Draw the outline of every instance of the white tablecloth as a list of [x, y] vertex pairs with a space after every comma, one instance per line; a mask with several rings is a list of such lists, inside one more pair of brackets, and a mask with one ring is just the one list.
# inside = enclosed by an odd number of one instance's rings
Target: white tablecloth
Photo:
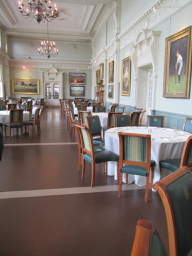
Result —
[[[74, 103], [73, 106], [74, 115], [77, 115], [78, 113], [78, 111], [77, 106], [76, 108]], [[90, 106], [88, 108], [87, 106], [87, 111], [90, 111], [92, 113], [93, 108], [94, 107]]]
[[92, 113], [92, 116], [97, 116], [95, 115], [99, 116], [101, 125], [101, 127], [107, 127], [107, 123], [108, 113], [106, 112], [100, 112], [96, 113]]
[[[187, 139], [191, 134], [186, 132], [180, 131], [173, 129], [164, 128], [148, 127], [123, 127], [119, 128], [113, 128], [106, 131], [105, 136], [105, 148], [115, 153], [119, 154], [119, 141], [118, 132], [122, 131], [123, 132], [131, 133], [146, 134], [151, 134], [151, 159], [155, 161], [156, 165], [154, 169], [154, 182], [159, 181], [161, 178], [159, 164], [159, 160], [172, 159], [181, 158], [182, 153], [184, 145]], [[145, 185], [146, 181], [145, 177], [134, 175], [128, 175], [128, 183], [134, 182], [140, 186]], [[108, 175], [114, 175], [117, 180], [117, 167], [116, 162], [108, 162]], [[125, 183], [125, 174], [123, 180]]]
[[[9, 123], [9, 117], [10, 111], [6, 110], [4, 111], [0, 111], [0, 123]], [[30, 113], [29, 111], [23, 111], [23, 121], [29, 121], [29, 117]], [[16, 133], [17, 129], [13, 128], [12, 131], [12, 135], [16, 135]], [[6, 135], [9, 136], [8, 130], [7, 128], [7, 131]]]

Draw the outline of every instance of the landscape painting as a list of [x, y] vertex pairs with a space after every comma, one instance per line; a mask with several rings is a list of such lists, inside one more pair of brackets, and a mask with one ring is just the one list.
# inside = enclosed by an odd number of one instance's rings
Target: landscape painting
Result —
[[85, 96], [85, 86], [70, 86], [70, 96], [73, 97], [81, 97]]
[[69, 73], [69, 84], [76, 85], [85, 85], [86, 83], [86, 74], [84, 73]]
[[15, 94], [39, 94], [39, 80], [35, 79], [12, 79], [12, 93]]

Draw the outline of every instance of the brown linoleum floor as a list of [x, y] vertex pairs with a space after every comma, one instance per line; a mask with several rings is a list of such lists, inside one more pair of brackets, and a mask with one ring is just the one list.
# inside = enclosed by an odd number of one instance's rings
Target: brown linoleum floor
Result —
[[[123, 191], [121, 198], [118, 198], [117, 192], [84, 193], [65, 195], [2, 199], [0, 201], [0, 256], [98, 256], [103, 256], [130, 255], [134, 238], [136, 222], [140, 219], [145, 219], [151, 222], [159, 232], [162, 238], [167, 251], [168, 251], [168, 241], [166, 221], [164, 210], [158, 194], [151, 191], [149, 193], [149, 202], [144, 204], [144, 189], [139, 190], [131, 190]], [[5, 146], [2, 162], [0, 162], [0, 192], [11, 192], [66, 188], [89, 187], [91, 178], [90, 165], [86, 165], [85, 179], [81, 180], [80, 173], [77, 172], [78, 160], [77, 144], [69, 145], [49, 145]], [[19, 137], [5, 138], [3, 143], [8, 144], [33, 143], [55, 143], [76, 142], [76, 139], [71, 139], [69, 135], [69, 128], [64, 117], [59, 109], [45, 109], [42, 114], [41, 127], [41, 135], [36, 137], [32, 133], [31, 128], [29, 134], [25, 134], [22, 139]], [[102, 165], [97, 165], [95, 182], [95, 186], [116, 185], [114, 178], [105, 176], [102, 171]]]

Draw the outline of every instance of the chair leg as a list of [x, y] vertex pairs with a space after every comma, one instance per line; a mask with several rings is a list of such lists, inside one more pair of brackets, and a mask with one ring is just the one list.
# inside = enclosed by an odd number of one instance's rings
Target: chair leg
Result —
[[126, 184], [128, 184], [128, 174], [126, 174]]
[[117, 162], [117, 183], [119, 183], [119, 162]]
[[105, 162], [105, 173], [107, 176], [108, 172], [107, 166], [108, 162]]
[[82, 158], [82, 178], [81, 176], [82, 180], [84, 178], [85, 166], [85, 160], [83, 159], [83, 155]]
[[147, 203], [148, 199], [149, 185], [149, 177], [146, 177], [146, 183], [145, 196], [145, 203]]
[[122, 172], [119, 171], [119, 184], [118, 197], [121, 197], [122, 183]]
[[9, 136], [11, 139], [11, 128], [9, 126]]
[[94, 186], [95, 174], [95, 163], [92, 162], [92, 173], [91, 186], [92, 188]]
[[6, 126], [4, 126], [4, 130], [5, 136], [6, 138]]
[[153, 185], [154, 173], [154, 168], [151, 168], [151, 187], [150, 185], [151, 189]]
[[105, 163], [103, 161], [103, 173], [105, 173]]
[[21, 128], [21, 139], [23, 135], [23, 125]]

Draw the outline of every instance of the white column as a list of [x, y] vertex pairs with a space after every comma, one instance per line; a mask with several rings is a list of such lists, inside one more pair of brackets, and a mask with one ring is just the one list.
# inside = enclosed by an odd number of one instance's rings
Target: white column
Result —
[[119, 99], [119, 77], [121, 65], [119, 64], [120, 62], [120, 45], [119, 40], [116, 35], [115, 45], [115, 49], [114, 64], [114, 103], [118, 103]]

